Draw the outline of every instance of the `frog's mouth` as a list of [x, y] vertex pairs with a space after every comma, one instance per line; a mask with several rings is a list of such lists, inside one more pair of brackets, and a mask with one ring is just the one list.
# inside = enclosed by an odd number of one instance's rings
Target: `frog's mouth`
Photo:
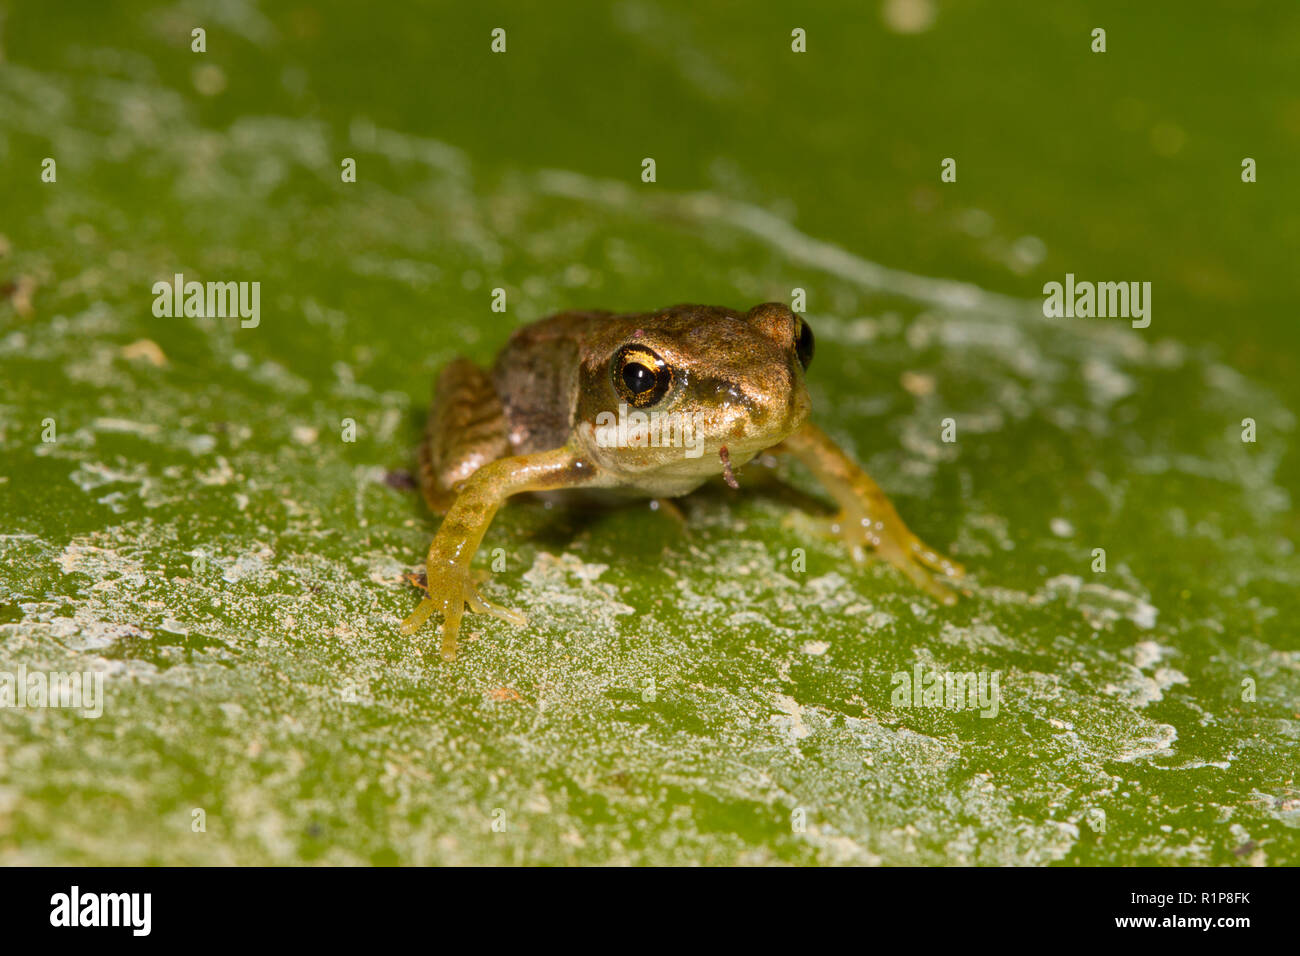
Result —
[[702, 481], [721, 474], [730, 486], [736, 487], [736, 471], [763, 450], [781, 442], [805, 421], [810, 406], [805, 392], [801, 389], [793, 394], [786, 407], [773, 410], [777, 414], [754, 417], [754, 408], [738, 405], [684, 413], [669, 411], [632, 409], [621, 403], [617, 411], [602, 411], [583, 425], [583, 442], [605, 469], [630, 477], [658, 474], [669, 480]]

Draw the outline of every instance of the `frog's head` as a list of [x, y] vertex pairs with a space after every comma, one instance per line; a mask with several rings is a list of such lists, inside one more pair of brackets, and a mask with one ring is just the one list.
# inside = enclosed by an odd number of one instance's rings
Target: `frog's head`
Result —
[[813, 334], [807, 323], [782, 304], [765, 302], [744, 313], [718, 307], [680, 305], [648, 315], [613, 317], [601, 323], [582, 357], [576, 423], [578, 438], [598, 464], [634, 480], [639, 474], [661, 480], [667, 489], [675, 480], [685, 484], [722, 473], [725, 459], [737, 466], [784, 439], [805, 421], [811, 406], [803, 376], [813, 354]]

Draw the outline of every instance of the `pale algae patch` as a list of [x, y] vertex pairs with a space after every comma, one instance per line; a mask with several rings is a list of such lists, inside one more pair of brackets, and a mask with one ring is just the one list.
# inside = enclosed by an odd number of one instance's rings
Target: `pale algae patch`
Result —
[[[1292, 501], [1275, 476], [1295, 422], [1281, 400], [1204, 352], [1171, 339], [1172, 320], [1138, 333], [1116, 322], [1044, 320], [1035, 306], [968, 285], [887, 268], [810, 234], [779, 212], [712, 192], [643, 191], [564, 170], [487, 172], [458, 147], [356, 118], [341, 126], [283, 116], [244, 117], [216, 130], [140, 61], [103, 50], [73, 71], [0, 71], [0, 136], [82, 159], [5, 228], [11, 269], [38, 282], [38, 313], [25, 320], [1, 305], [0, 668], [103, 669], [109, 700], [97, 722], [55, 709], [0, 712], [0, 861], [7, 863], [1124, 863], [1295, 863], [1300, 664], [1291, 634], [1300, 564], [1275, 526]], [[873, 471], [920, 533], [970, 565], [972, 595], [951, 611], [928, 603], [884, 566], [856, 567], [815, 529], [826, 504], [804, 473], [753, 465], [740, 474], [741, 493], [713, 486], [683, 503], [689, 530], [643, 506], [590, 514], [528, 501], [505, 508], [483, 544], [484, 592], [530, 617], [526, 630], [471, 616], [461, 658], [449, 666], [397, 634], [433, 523], [406, 482], [433, 372], [458, 352], [487, 362], [513, 325], [564, 307], [652, 308], [687, 296], [738, 305], [786, 297], [804, 287], [819, 345], [810, 383], [819, 421]], [[175, 273], [261, 281], [263, 325], [151, 316], [150, 285]], [[999, 713], [894, 705], [892, 677], [916, 667], [1001, 674]], [[714, 97], [730, 96], [727, 76], [692, 54], [673, 66]], [[356, 155], [365, 173], [350, 192], [338, 191], [337, 155]], [[1237, 423], [1249, 415], [1270, 440], [1243, 445]], [[487, 311], [489, 289], [508, 286], [508, 318]], [[44, 417], [57, 422], [57, 442], [39, 440]]]

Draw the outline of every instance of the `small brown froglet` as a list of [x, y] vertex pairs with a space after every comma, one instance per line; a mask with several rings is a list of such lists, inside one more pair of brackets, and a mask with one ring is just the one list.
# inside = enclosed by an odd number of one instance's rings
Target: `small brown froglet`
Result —
[[922, 543], [908, 529], [878, 485], [817, 426], [808, 421], [810, 402], [804, 377], [813, 355], [814, 337], [808, 323], [783, 305], [765, 302], [744, 313], [720, 307], [681, 304], [645, 315], [589, 311], [557, 314], [516, 330], [488, 372], [462, 357], [447, 365], [436, 384], [420, 458], [420, 484], [430, 508], [445, 515], [427, 553], [427, 596], [401, 625], [403, 634], [414, 634], [433, 614], [441, 615], [441, 655], [454, 659], [459, 625], [466, 607], [523, 625], [523, 615], [483, 599], [470, 577], [471, 561], [498, 508], [508, 497], [523, 492], [585, 489], [658, 499], [681, 496], [720, 474], [734, 487], [734, 472], [761, 452], [793, 455], [819, 480], [841, 509], [830, 525], [860, 561], [868, 548], [900, 570], [916, 585], [946, 604], [957, 598], [944, 579], [961, 577], [962, 567]]

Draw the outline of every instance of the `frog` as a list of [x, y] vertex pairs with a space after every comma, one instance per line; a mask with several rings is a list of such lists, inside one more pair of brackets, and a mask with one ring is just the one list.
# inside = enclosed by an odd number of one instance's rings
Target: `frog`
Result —
[[[759, 455], [788, 456], [806, 466], [839, 508], [823, 530], [842, 539], [859, 564], [872, 555], [891, 564], [922, 591], [944, 604], [955, 604], [964, 569], [913, 535], [879, 485], [810, 418], [811, 402], [805, 378], [813, 358], [816, 340], [807, 320], [780, 302], [765, 302], [743, 312], [720, 306], [680, 304], [645, 313], [563, 311], [514, 330], [489, 370], [463, 357], [449, 362], [436, 380], [419, 454], [418, 483], [429, 509], [443, 516], [425, 559], [425, 595], [399, 628], [403, 635], [413, 635], [438, 614], [441, 657], [456, 659], [460, 624], [466, 609], [525, 627], [525, 615], [484, 598], [471, 573], [471, 562], [499, 508], [512, 496], [534, 493], [670, 502], [719, 477], [736, 488], [735, 472]], [[645, 422], [659, 422], [658, 435]]]

